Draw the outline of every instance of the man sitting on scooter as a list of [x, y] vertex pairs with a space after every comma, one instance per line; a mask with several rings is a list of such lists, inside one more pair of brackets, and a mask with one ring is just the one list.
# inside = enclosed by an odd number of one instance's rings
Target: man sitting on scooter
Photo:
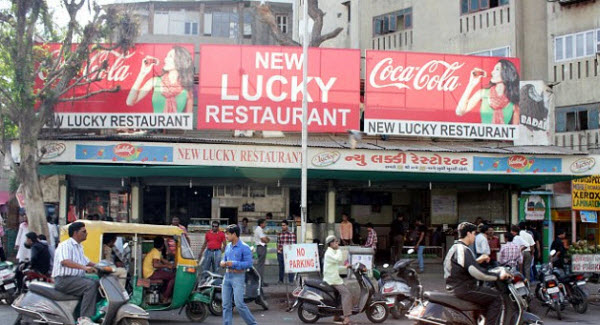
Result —
[[98, 291], [98, 281], [85, 277], [85, 272], [90, 273], [94, 272], [93, 266], [95, 265], [84, 254], [81, 243], [87, 239], [87, 233], [84, 222], [74, 222], [69, 225], [68, 233], [71, 238], [59, 244], [55, 252], [52, 274], [55, 282], [55, 289], [63, 293], [76, 296], [81, 297], [80, 317], [77, 324], [82, 325], [94, 325], [90, 318], [95, 314]]
[[486, 325], [496, 325], [502, 308], [502, 303], [501, 294], [495, 290], [484, 286], [478, 286], [477, 281], [496, 281], [499, 279], [506, 279], [511, 276], [502, 269], [499, 275], [489, 272], [481, 267], [479, 264], [489, 262], [490, 258], [486, 255], [482, 255], [476, 259], [473, 251], [468, 247], [475, 242], [475, 235], [477, 228], [474, 224], [467, 222], [463, 222], [458, 227], [459, 240], [450, 248], [444, 262], [444, 277], [446, 281], [446, 289], [459, 298], [480, 305], [485, 311]]
[[[324, 259], [323, 280], [328, 284], [336, 289], [341, 296], [343, 313], [343, 324], [346, 325], [351, 323], [349, 318], [352, 314], [352, 297], [350, 291], [348, 290], [339, 274], [338, 268], [343, 262], [343, 255], [339, 248], [339, 243], [336, 237], [332, 235], [327, 237], [325, 242], [327, 249], [324, 255]], [[341, 320], [339, 316], [335, 316], [333, 320], [338, 322]]]

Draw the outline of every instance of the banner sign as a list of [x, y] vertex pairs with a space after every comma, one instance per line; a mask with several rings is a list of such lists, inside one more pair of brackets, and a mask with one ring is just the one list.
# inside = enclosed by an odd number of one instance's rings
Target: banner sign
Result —
[[[200, 62], [197, 129], [259, 130], [301, 131], [303, 89], [302, 64], [303, 60], [302, 49], [298, 47], [208, 45], [204, 44], [200, 46]], [[308, 112], [308, 130], [314, 132], [345, 132], [350, 129], [358, 129], [360, 116], [360, 51], [351, 49], [309, 48], [309, 56], [307, 88]]]
[[573, 180], [572, 183], [572, 209], [577, 210], [581, 210], [600, 211], [600, 176], [596, 175]]
[[520, 216], [520, 220], [535, 221], [546, 220], [550, 220], [549, 195], [527, 194], [521, 194], [519, 200], [520, 210], [519, 208]]
[[518, 58], [506, 58], [389, 51], [368, 51], [366, 55], [365, 105], [365, 131], [369, 134], [382, 134], [410, 136], [502, 140], [514, 140], [517, 136], [517, 126], [519, 122], [519, 78], [520, 64]]
[[597, 216], [597, 211], [580, 211], [580, 214], [581, 222], [586, 223], [597, 223], [598, 219]]
[[518, 138], [515, 140], [514, 145], [553, 145], [554, 133], [555, 126], [554, 119], [554, 95], [551, 88], [543, 81], [539, 80], [533, 81], [520, 81], [520, 99], [519, 103], [520, 123], [518, 126]]
[[[196, 166], [219, 166], [299, 169], [302, 161], [301, 147], [287, 146], [262, 146], [254, 144], [171, 143], [161, 142], [79, 141], [47, 141], [41, 140], [38, 145], [43, 148], [42, 163], [66, 162], [93, 163], [101, 163]], [[315, 170], [319, 169], [338, 170], [430, 173], [484, 174], [545, 175], [571, 175], [600, 174], [600, 166], [596, 164], [586, 172], [574, 174], [569, 167], [582, 159], [595, 160], [600, 156], [576, 156], [570, 155], [556, 156], [480, 154], [476, 153], [437, 152], [351, 149], [340, 149], [309, 147], [308, 152], [308, 168]], [[20, 160], [19, 141], [12, 141], [11, 152], [16, 163]]]
[[594, 254], [574, 254], [572, 257], [572, 262], [571, 268], [572, 272], [581, 273], [595, 273], [600, 272], [600, 255]]
[[320, 268], [318, 246], [317, 244], [294, 244], [290, 245], [283, 245], [283, 253], [284, 257], [285, 273], [317, 272], [319, 272]]
[[[61, 128], [89, 129], [131, 128], [138, 129], [193, 129], [194, 79], [194, 46], [190, 44], [138, 44], [126, 53], [115, 50], [109, 51], [103, 50], [93, 53], [88, 66], [81, 67], [80, 74], [87, 77], [79, 81], [80, 85], [75, 85], [61, 99], [76, 98], [76, 100], [62, 102], [55, 106], [54, 125]], [[36, 89], [43, 87], [47, 76], [41, 71], [36, 77]], [[48, 44], [49, 50], [58, 55], [61, 44]], [[103, 89], [116, 89], [116, 92], [105, 92], [84, 98], [88, 95]], [[106, 62], [108, 69], [99, 73], [94, 72]], [[85, 82], [98, 77], [101, 80], [89, 84]]]

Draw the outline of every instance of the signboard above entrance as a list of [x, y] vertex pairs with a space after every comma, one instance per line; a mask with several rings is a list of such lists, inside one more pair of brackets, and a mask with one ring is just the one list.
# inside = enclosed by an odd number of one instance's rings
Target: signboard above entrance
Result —
[[382, 51], [366, 51], [365, 107], [365, 132], [371, 134], [499, 140], [514, 140], [517, 136], [517, 126], [519, 122], [519, 60], [515, 58], [505, 58], [406, 52]]
[[[209, 45], [201, 45], [197, 129], [260, 130], [301, 131], [303, 88], [302, 66], [303, 60], [302, 49], [297, 47]], [[360, 77], [360, 50], [340, 49], [310, 48], [307, 85], [308, 89], [308, 130], [314, 132], [345, 132], [350, 129], [359, 129]]]
[[577, 210], [581, 210], [600, 211], [600, 175], [594, 175], [588, 177], [577, 179], [572, 181], [572, 209]]

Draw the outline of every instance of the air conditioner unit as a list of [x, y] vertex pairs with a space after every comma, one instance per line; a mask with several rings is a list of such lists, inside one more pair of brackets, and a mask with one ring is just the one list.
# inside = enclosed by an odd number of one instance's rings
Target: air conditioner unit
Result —
[[578, 3], [594, 1], [596, 0], [559, 0], [558, 2], [562, 5], [569, 5]]

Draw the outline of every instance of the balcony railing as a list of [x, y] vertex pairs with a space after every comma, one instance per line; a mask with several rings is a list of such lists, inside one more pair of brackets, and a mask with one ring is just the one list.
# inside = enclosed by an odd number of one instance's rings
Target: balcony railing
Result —
[[600, 132], [599, 128], [594, 130], [589, 130], [570, 132], [564, 132], [556, 133], [554, 138], [555, 140], [555, 145], [558, 146], [572, 149], [581, 151], [596, 150], [600, 149], [599, 147], [600, 141]]
[[381, 50], [394, 50], [409, 49], [413, 42], [413, 33], [412, 29], [406, 29], [408, 30], [403, 30], [392, 33], [381, 35], [376, 36], [372, 38], [372, 49]]
[[588, 57], [573, 61], [563, 62], [559, 62], [554, 64], [552, 74], [555, 82], [556, 81], [575, 80], [598, 77], [600, 73], [600, 67], [598, 63], [598, 59], [595, 57]]
[[511, 9], [509, 5], [505, 5], [469, 14], [462, 15], [459, 20], [460, 28], [460, 33], [463, 34], [484, 30], [498, 26], [509, 24], [511, 23]]

